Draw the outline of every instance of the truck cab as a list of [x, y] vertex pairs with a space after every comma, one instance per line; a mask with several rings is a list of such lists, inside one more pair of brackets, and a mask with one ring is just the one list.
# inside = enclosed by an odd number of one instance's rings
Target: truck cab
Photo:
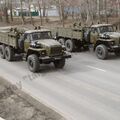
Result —
[[20, 37], [19, 42], [20, 43], [18, 43], [20, 48], [25, 50], [23, 51], [26, 52], [27, 52], [30, 46], [31, 47], [32, 46], [32, 47], [36, 47], [36, 48], [40, 46], [36, 46], [38, 45], [34, 46], [32, 45], [34, 44], [35, 45], [35, 43], [37, 43], [39, 41], [47, 39], [52, 39], [51, 31], [47, 30], [27, 30], [29, 31], [25, 31], [25, 33]]
[[[49, 64], [52, 62], [53, 62], [55, 67], [58, 68], [63, 68], [65, 64], [65, 60], [68, 58], [71, 58], [71, 56], [67, 51], [66, 53], [65, 47], [60, 44], [60, 43], [53, 39], [52, 40], [52, 35], [50, 30], [46, 29], [38, 29], [36, 30], [27, 30], [21, 33], [20, 31], [16, 30], [17, 31], [6, 32], [4, 36], [3, 37], [1, 33], [0, 39], [1, 37], [0, 42], [1, 46], [0, 47], [0, 57], [1, 55], [3, 59], [4, 58], [9, 61], [12, 61], [15, 54], [22, 54], [24, 59], [27, 61], [28, 67], [30, 71], [35, 72], [39, 71], [40, 68], [40, 64]], [[2, 41], [5, 39], [7, 41]], [[7, 39], [6, 37], [7, 35]]]
[[117, 56], [120, 55], [120, 34], [119, 32], [115, 32], [113, 26], [110, 24], [100, 24], [96, 25], [92, 25], [90, 29], [90, 42], [93, 46], [97, 56], [100, 59], [106, 59], [108, 55], [108, 52], [114, 52]]

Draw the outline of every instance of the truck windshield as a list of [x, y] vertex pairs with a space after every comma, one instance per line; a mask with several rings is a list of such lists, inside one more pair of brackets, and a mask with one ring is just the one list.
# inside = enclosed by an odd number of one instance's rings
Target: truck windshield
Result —
[[100, 32], [100, 33], [109, 32], [114, 32], [114, 30], [112, 26], [103, 26], [99, 28]]
[[32, 33], [32, 40], [36, 40], [45, 39], [51, 39], [52, 38], [51, 33], [50, 31], [46, 32], [47, 31], [43, 32], [38, 32]]

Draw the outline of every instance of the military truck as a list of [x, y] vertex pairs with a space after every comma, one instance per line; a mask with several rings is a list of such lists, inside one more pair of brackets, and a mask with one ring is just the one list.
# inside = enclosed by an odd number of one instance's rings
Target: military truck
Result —
[[120, 34], [119, 32], [115, 32], [114, 27], [110, 24], [98, 24], [88, 27], [82, 27], [64, 28], [55, 28], [53, 32], [54, 36], [63, 46], [64, 44], [67, 50], [68, 51], [73, 52], [76, 47], [79, 48], [83, 47], [83, 48], [87, 47], [91, 47], [91, 45], [94, 51], [95, 51], [96, 55], [99, 59], [106, 59], [108, 57], [108, 53], [110, 52], [114, 52], [116, 54], [114, 55], [120, 56]]
[[71, 55], [67, 52], [65, 51], [65, 47], [64, 47], [58, 42], [53, 39], [52, 38], [51, 31], [47, 29], [28, 30], [22, 30], [22, 31], [15, 28], [12, 28], [8, 30], [0, 30], [0, 54], [1, 58], [5, 59], [8, 61], [12, 61], [14, 60], [14, 56], [18, 54], [18, 55], [22, 55], [22, 58], [27, 61], [28, 67], [31, 72], [38, 72], [41, 64], [49, 64], [52, 62], [56, 68], [63, 68], [65, 64], [65, 61], [66, 59], [71, 57]]
[[73, 27], [65, 28], [63, 27], [59, 27], [52, 29], [52, 33], [55, 39], [67, 48], [65, 49], [70, 52], [74, 51], [78, 48], [84, 47], [84, 48], [88, 46], [86, 41], [84, 40], [83, 27], [79, 26], [76, 25], [78, 24], [76, 24], [75, 23]]

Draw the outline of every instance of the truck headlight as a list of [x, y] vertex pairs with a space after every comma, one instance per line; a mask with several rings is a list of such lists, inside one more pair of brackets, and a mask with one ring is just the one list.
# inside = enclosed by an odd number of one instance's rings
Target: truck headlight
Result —
[[46, 51], [44, 50], [40, 52], [41, 57], [42, 56], [45, 56], [46, 55]]
[[30, 46], [34, 48], [41, 48], [43, 47], [39, 44], [36, 43], [38, 42], [31, 42]]
[[63, 44], [62, 46], [62, 50], [65, 51], [66, 51], [66, 48]]
[[106, 34], [104, 34], [104, 38], [106, 39], [110, 39], [110, 36]]
[[114, 46], [112, 45], [115, 45], [115, 41], [112, 41], [111, 40], [110, 45]]

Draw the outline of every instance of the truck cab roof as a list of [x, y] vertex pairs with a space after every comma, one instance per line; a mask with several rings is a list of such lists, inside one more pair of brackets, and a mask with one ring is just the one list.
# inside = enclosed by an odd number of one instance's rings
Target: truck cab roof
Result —
[[108, 26], [112, 26], [112, 24], [95, 24], [97, 25], [94, 25], [90, 26], [95, 28], [96, 27]]
[[29, 33], [27, 34], [38, 32], [47, 32], [51, 30], [45, 29], [40, 29], [38, 30], [29, 30], [25, 31], [25, 33]]

